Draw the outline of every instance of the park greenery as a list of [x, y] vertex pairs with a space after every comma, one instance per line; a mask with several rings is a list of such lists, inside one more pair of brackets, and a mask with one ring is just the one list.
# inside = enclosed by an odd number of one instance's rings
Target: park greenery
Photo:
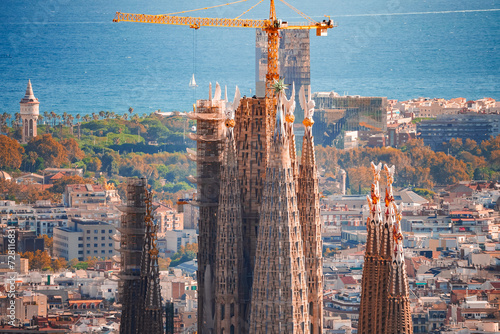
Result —
[[[104, 111], [83, 116], [45, 112], [40, 115], [37, 137], [22, 145], [18, 143], [21, 136], [20, 116], [17, 112], [12, 120], [9, 114], [0, 115], [0, 140], [0, 169], [17, 176], [24, 172], [40, 173], [47, 167], [76, 167], [84, 169], [84, 177], [62, 177], [49, 189], [28, 185], [13, 184], [0, 180], [0, 192], [4, 198], [25, 202], [33, 202], [38, 199], [47, 199], [58, 202], [66, 184], [105, 181], [114, 184], [123, 198], [125, 194], [127, 177], [147, 177], [157, 199], [172, 202], [194, 189], [195, 185], [188, 181], [187, 176], [196, 174], [196, 164], [188, 159], [185, 152], [187, 147], [194, 147], [195, 143], [186, 138], [186, 133], [195, 123], [177, 115], [166, 117], [154, 113], [140, 116], [131, 108], [123, 115]], [[342, 150], [329, 146], [317, 146], [317, 162], [321, 175], [327, 178], [336, 178], [341, 168], [347, 172], [349, 193], [368, 193], [371, 180], [370, 161], [378, 161], [397, 166], [395, 181], [395, 186], [412, 188], [425, 197], [431, 198], [434, 186], [443, 186], [466, 180], [497, 180], [500, 175], [500, 136], [478, 143], [472, 140], [453, 139], [444, 145], [444, 152], [434, 152], [419, 139], [409, 141], [403, 148], [361, 148], [350, 150]], [[331, 189], [323, 189], [325, 194], [331, 193]]]
[[460, 181], [477, 180], [491, 181], [500, 179], [500, 136], [480, 143], [468, 139], [464, 142], [460, 139], [453, 139], [443, 145], [445, 152], [434, 152], [419, 139], [412, 140], [400, 149], [387, 147], [381, 148], [372, 148], [368, 147], [349, 150], [340, 150], [333, 147], [316, 146], [317, 163], [319, 168], [326, 177], [335, 177], [341, 168], [347, 172], [348, 182], [348, 187], [351, 193], [368, 193], [372, 178], [370, 166], [371, 161], [385, 163], [391, 165], [396, 165], [395, 186], [412, 188], [425, 197], [433, 196], [431, 189], [437, 186], [451, 185]]
[[74, 117], [65, 113], [61, 116], [51, 112], [45, 112], [40, 115], [37, 136], [24, 145], [18, 144], [21, 137], [20, 116], [17, 112], [14, 119], [9, 123], [11, 116], [5, 113], [0, 116], [0, 155], [0, 169], [9, 173], [14, 177], [26, 172], [41, 173], [46, 167], [83, 168], [84, 178], [78, 176], [64, 177], [55, 182], [52, 188], [44, 190], [32, 185], [16, 185], [0, 180], [0, 192], [5, 198], [22, 202], [33, 202], [39, 199], [47, 199], [58, 202], [66, 184], [91, 183], [106, 178], [108, 182], [115, 184], [121, 196], [125, 196], [126, 177], [143, 177], [148, 179], [157, 199], [171, 202], [195, 187], [187, 180], [187, 176], [196, 174], [195, 163], [187, 159], [186, 148], [196, 144], [185, 136], [194, 123], [180, 116], [165, 117], [154, 114], [140, 116], [131, 109], [123, 115], [103, 111], [97, 114]]

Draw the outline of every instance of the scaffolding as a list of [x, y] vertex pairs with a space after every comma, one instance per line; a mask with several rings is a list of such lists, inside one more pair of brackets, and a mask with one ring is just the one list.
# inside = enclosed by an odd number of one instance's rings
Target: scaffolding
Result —
[[120, 329], [120, 334], [136, 334], [138, 325], [137, 321], [139, 313], [137, 299], [140, 288], [140, 280], [141, 256], [144, 245], [146, 206], [145, 198], [147, 181], [143, 178], [139, 179], [128, 178], [127, 183], [127, 205], [118, 207], [123, 213], [120, 226], [117, 230], [121, 233], [120, 240], [120, 255], [121, 271], [119, 275], [120, 280], [119, 287], [119, 298], [122, 305], [122, 315]]
[[157, 248], [157, 227], [153, 221], [153, 212], [152, 195], [150, 191], [145, 190], [145, 195], [146, 211], [145, 220], [146, 230], [141, 260], [140, 285], [140, 293], [137, 297], [137, 304], [139, 304], [139, 314], [137, 318], [138, 326], [137, 333], [160, 334], [163, 332], [163, 310], [161, 304], [160, 279], [159, 275], [158, 256], [159, 252]]
[[200, 333], [208, 333], [214, 330], [214, 313], [215, 297], [213, 293], [215, 289], [215, 261], [217, 233], [217, 215], [220, 185], [220, 172], [225, 135], [224, 120], [225, 100], [220, 100], [220, 85], [216, 89], [216, 96], [212, 99], [211, 85], [209, 100], [198, 100], [195, 112], [188, 114], [189, 118], [197, 121], [197, 134], [191, 137], [197, 144], [196, 158], [197, 166], [197, 177], [192, 179], [197, 185], [197, 199], [191, 203], [199, 207], [199, 235], [198, 270], [197, 274], [198, 286], [198, 329]]

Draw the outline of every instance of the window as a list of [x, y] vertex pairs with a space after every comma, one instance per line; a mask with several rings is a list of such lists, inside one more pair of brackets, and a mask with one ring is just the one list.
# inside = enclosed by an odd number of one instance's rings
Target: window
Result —
[[112, 247], [112, 243], [109, 243], [109, 247]]
[[102, 231], [101, 229], [101, 233], [105, 233], [105, 232], [104, 228]]
[[82, 254], [83, 256], [83, 251], [78, 251], [78, 254]]
[[94, 247], [98, 247], [98, 244], [96, 243], [95, 242]]
[[110, 228], [109, 233], [113, 233], [113, 232]]
[[94, 240], [98, 240], [98, 237], [94, 237]]
[[86, 254], [90, 254], [90, 251], [88, 250], [87, 249]]
[[101, 243], [101, 247], [105, 247], [105, 243]]
[[97, 234], [98, 232], [98, 230], [94, 230], [94, 233]]
[[90, 247], [90, 243], [88, 243], [87, 242], [86, 247]]
[[78, 248], [83, 248], [83, 244], [78, 244]]
[[80, 241], [83, 240], [83, 237], [78, 237], [79, 242]]
[[105, 237], [101, 237], [101, 240], [105, 240]]
[[101, 254], [105, 254], [105, 250], [101, 250]]
[[94, 254], [97, 254], [97, 250], [94, 250]]
[[90, 237], [85, 237], [87, 238], [85, 239], [89, 241], [90, 239]]

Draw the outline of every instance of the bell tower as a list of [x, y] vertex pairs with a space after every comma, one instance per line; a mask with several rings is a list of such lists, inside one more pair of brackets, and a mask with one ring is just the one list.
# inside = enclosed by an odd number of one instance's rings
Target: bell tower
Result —
[[34, 96], [32, 88], [31, 81], [29, 80], [25, 95], [20, 102], [20, 113], [22, 121], [22, 143], [26, 143], [33, 137], [37, 137], [37, 121], [39, 114], [39, 103], [38, 99]]

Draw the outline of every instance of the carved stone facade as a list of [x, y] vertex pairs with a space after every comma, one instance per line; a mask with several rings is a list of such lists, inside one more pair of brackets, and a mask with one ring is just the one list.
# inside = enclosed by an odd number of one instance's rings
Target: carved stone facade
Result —
[[296, 184], [289, 154], [289, 138], [285, 131], [281, 101], [284, 97], [280, 96], [278, 100], [278, 109], [276, 113], [276, 124], [274, 134], [271, 140], [268, 164], [264, 185], [253, 280], [250, 321], [250, 333], [309, 333], [309, 314], [308, 310], [306, 276], [303, 246], [297, 201]]
[[[194, 179], [198, 184], [198, 205], [200, 205], [199, 269], [198, 276], [200, 318], [199, 333], [321, 333], [322, 321], [322, 250], [319, 214], [319, 193], [312, 134], [310, 130], [305, 134], [302, 165], [299, 170], [295, 149], [295, 138], [293, 131], [295, 100], [293, 90], [289, 101], [281, 91], [275, 118], [266, 110], [266, 98], [243, 98], [240, 102], [238, 90], [233, 103], [225, 102], [227, 134], [224, 153], [219, 145], [216, 150], [211, 151], [210, 158], [197, 147], [198, 178]], [[209, 132], [220, 137], [221, 112], [204, 113], [199, 100], [197, 110], [190, 117], [198, 120], [198, 134], [192, 138], [200, 142], [211, 139], [213, 144], [221, 142], [207, 136]], [[216, 225], [207, 225], [208, 217], [203, 212], [203, 204], [200, 200], [205, 185], [200, 178], [202, 171], [211, 170], [213, 177], [220, 181], [217, 200], [210, 202], [210, 210], [217, 210]], [[215, 297], [209, 294], [208, 277], [213, 277]], [[215, 264], [214, 276], [209, 275], [208, 267], [203, 263]], [[219, 162], [219, 176], [215, 175], [215, 168], [207, 166], [214, 162]], [[309, 130], [313, 123], [312, 112], [306, 125]], [[305, 102], [304, 106], [314, 108], [310, 100]], [[204, 230], [203, 225], [210, 226], [214, 230]], [[218, 101], [217, 93], [211, 103]], [[211, 126], [215, 128], [212, 133], [207, 129]], [[216, 242], [213, 249], [207, 245]], [[208, 231], [216, 231], [214, 236]]]
[[367, 233], [368, 233], [363, 271], [362, 291], [358, 329], [359, 334], [378, 334], [413, 333], [413, 329], [409, 301], [409, 291], [407, 277], [405, 269], [400, 222], [401, 216], [397, 211], [394, 199], [392, 187], [395, 168], [384, 167], [387, 175], [387, 187], [385, 195], [385, 211], [381, 210], [379, 183], [382, 164], [377, 165], [371, 164], [374, 177], [368, 202], [370, 209], [370, 216], [367, 222]]
[[216, 282], [215, 299], [216, 303], [215, 318], [215, 333], [244, 333], [245, 319], [244, 306], [242, 302], [244, 298], [244, 294], [247, 290], [243, 262], [242, 216], [240, 190], [238, 175], [238, 167], [233, 128], [231, 125], [227, 130], [223, 163], [221, 169], [219, 204], [218, 208], [216, 261]]
[[303, 139], [301, 162], [299, 169], [297, 198], [301, 221], [307, 280], [308, 301], [310, 320], [310, 334], [321, 334], [323, 331], [323, 269], [320, 211], [319, 194], [318, 173], [315, 158], [314, 139], [312, 135], [312, 113], [314, 109], [308, 108], [301, 88], [300, 96], [301, 104], [306, 116], [304, 120], [305, 132]]

